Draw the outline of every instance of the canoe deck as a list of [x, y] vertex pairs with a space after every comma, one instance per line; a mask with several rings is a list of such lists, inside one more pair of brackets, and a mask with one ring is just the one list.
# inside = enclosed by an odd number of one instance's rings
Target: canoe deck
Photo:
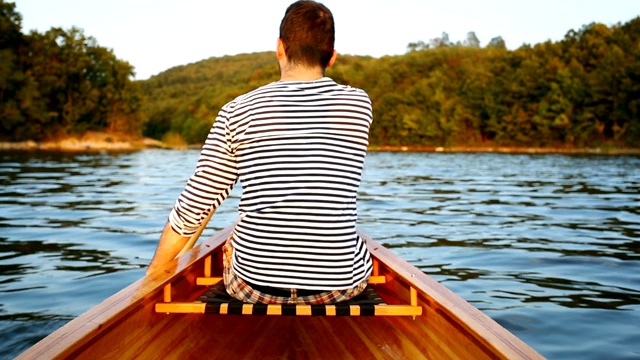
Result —
[[[157, 359], [222, 358], [252, 359], [258, 356], [263, 359], [284, 358], [311, 359], [328, 357], [346, 359], [543, 359], [538, 353], [487, 316], [430, 277], [367, 237], [367, 243], [373, 256], [379, 263], [379, 275], [386, 277], [386, 283], [375, 286], [377, 293], [390, 305], [411, 304], [413, 295], [422, 312], [419, 316], [359, 316], [236, 316], [205, 314], [156, 314], [156, 304], [165, 302], [168, 284], [172, 294], [180, 294], [180, 301], [194, 302], [207, 291], [207, 287], [195, 285], [208, 266], [214, 276], [221, 273], [221, 247], [232, 228], [227, 228], [172, 262], [166, 269], [141, 279], [69, 323], [20, 355], [17, 359], [117, 359], [134, 358]], [[205, 265], [210, 255], [212, 264]]]

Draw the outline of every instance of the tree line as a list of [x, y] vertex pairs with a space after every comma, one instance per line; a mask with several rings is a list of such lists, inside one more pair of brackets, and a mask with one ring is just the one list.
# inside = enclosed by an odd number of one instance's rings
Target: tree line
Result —
[[96, 39], [85, 35], [81, 29], [75, 28], [68, 30], [53, 28], [43, 34], [33, 31], [29, 34], [22, 34], [21, 24], [22, 18], [15, 8], [15, 4], [0, 0], [0, 129], [0, 140], [44, 140], [92, 130], [105, 130], [138, 135], [142, 133], [146, 118], [141, 110], [144, 100], [139, 84], [132, 80], [134, 67], [125, 61], [117, 59], [111, 50], [98, 45]]
[[[441, 38], [409, 43], [405, 55], [376, 57], [340, 55], [336, 64], [326, 72], [338, 82], [362, 88], [368, 92], [373, 102], [374, 120], [369, 141], [373, 145], [436, 146], [485, 146], [594, 147], [605, 146], [638, 147], [640, 140], [640, 17], [626, 23], [609, 26], [593, 23], [568, 32], [563, 40], [523, 46], [509, 51], [500, 37], [494, 38], [483, 48], [473, 32], [462, 42], [452, 43], [445, 32]], [[203, 142], [220, 107], [237, 96], [279, 78], [278, 66], [273, 51], [214, 58], [170, 69], [147, 80], [132, 81], [133, 68], [77, 29], [53, 29], [45, 34], [22, 35], [10, 4], [2, 3], [0, 45], [0, 107], [3, 129], [14, 138], [42, 136], [58, 130], [75, 131], [98, 128], [143, 135], [159, 139], [172, 135], [191, 143]], [[7, 24], [13, 25], [13, 32], [6, 32]]]
[[585, 26], [579, 31], [569, 31], [563, 40], [555, 43], [550, 41], [532, 46], [526, 45], [509, 52], [500, 38], [493, 39], [488, 47], [451, 45], [435, 40], [436, 46], [415, 47], [403, 56], [382, 58], [363, 64], [360, 75], [349, 75], [350, 68], [338, 68], [343, 79], [355, 78], [357, 83], [368, 89], [374, 102], [376, 126], [371, 129], [373, 143], [446, 146], [494, 144], [516, 146], [536, 146], [585, 147], [609, 145], [637, 147], [640, 140], [640, 17], [625, 24], [609, 27], [596, 23]]
[[[640, 140], [640, 17], [611, 27], [595, 23], [568, 32], [562, 41], [523, 46], [513, 51], [507, 49], [501, 37], [494, 38], [482, 49], [474, 33], [470, 33], [464, 42], [452, 43], [446, 34], [427, 43], [420, 41], [408, 45], [406, 54], [379, 58], [343, 55], [326, 74], [339, 82], [362, 88], [368, 92], [373, 102], [374, 120], [369, 141], [374, 145], [454, 146], [479, 146], [488, 145], [556, 147], [637, 146]], [[143, 109], [149, 120], [145, 134], [158, 138], [168, 132], [181, 134], [188, 142], [199, 143], [203, 141], [219, 108], [234, 97], [258, 86], [278, 79], [278, 70], [273, 53], [258, 53], [209, 59], [195, 64], [173, 68], [142, 83], [142, 87], [149, 100]]]

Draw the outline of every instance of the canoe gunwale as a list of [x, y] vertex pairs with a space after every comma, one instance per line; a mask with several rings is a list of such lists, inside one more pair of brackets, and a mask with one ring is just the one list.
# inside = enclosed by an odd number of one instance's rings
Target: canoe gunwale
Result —
[[[456, 294], [414, 266], [407, 263], [390, 250], [381, 245], [364, 233], [358, 232], [366, 240], [370, 251], [374, 257], [391, 269], [393, 274], [397, 276], [396, 281], [401, 281], [408, 287], [414, 287], [422, 301], [422, 306], [437, 306], [439, 311], [469, 333], [480, 343], [492, 349], [508, 359], [542, 359], [541, 355], [532, 348], [485, 314], [473, 306]], [[425, 299], [428, 303], [424, 303]]]
[[181, 256], [168, 263], [166, 267], [136, 281], [127, 287], [119, 291], [101, 303], [85, 312], [40, 341], [20, 355], [15, 359], [66, 358], [113, 324], [119, 321], [141, 304], [150, 298], [149, 294], [163, 293], [165, 286], [186, 272], [195, 264], [207, 257], [223, 244], [231, 233], [232, 227], [228, 227], [186, 252]]

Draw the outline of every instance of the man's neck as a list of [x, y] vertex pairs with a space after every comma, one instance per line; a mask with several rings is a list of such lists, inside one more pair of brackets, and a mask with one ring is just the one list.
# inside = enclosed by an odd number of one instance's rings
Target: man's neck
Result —
[[312, 67], [312, 68], [301, 66], [286, 66], [281, 68], [281, 77], [280, 81], [313, 81], [318, 80], [324, 77], [324, 70], [320, 67]]

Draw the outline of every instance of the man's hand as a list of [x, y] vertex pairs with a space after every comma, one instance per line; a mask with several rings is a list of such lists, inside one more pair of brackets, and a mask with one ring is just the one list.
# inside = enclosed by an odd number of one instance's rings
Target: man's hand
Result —
[[190, 238], [182, 236], [173, 231], [173, 230], [168, 222], [164, 229], [154, 256], [146, 272], [147, 276], [166, 265], [170, 261], [174, 259], [183, 248]]

